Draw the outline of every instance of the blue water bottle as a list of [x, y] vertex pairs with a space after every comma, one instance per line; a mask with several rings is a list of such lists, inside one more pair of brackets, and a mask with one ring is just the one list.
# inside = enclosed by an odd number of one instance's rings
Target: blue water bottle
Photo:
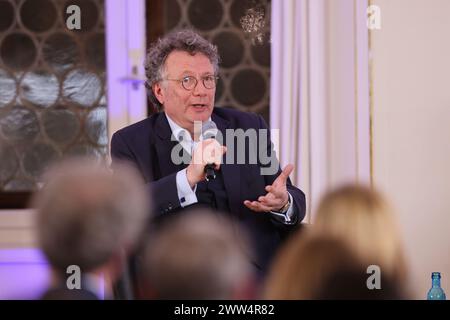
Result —
[[446, 296], [442, 288], [441, 287], [440, 281], [441, 277], [440, 272], [432, 272], [432, 286], [427, 295], [427, 300], [446, 300]]

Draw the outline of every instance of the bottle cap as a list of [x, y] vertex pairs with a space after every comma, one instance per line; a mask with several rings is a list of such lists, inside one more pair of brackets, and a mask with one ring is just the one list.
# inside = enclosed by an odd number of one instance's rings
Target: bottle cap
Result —
[[440, 280], [441, 277], [440, 272], [432, 272], [432, 278], [439, 278]]

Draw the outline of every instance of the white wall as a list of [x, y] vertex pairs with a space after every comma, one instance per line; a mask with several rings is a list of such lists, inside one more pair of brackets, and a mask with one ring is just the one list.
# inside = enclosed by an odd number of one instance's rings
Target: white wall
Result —
[[40, 296], [48, 286], [50, 280], [49, 267], [41, 251], [37, 248], [37, 244], [34, 223], [34, 210], [28, 209], [26, 210], [0, 210], [0, 300], [7, 299], [35, 299], [40, 297]]
[[372, 30], [373, 130], [373, 147], [374, 183], [391, 197], [399, 212], [399, 219], [410, 261], [411, 273], [411, 283], [415, 299], [424, 299], [431, 283], [430, 276], [432, 271], [439, 271], [443, 274], [442, 285], [448, 297], [450, 293], [450, 101], [450, 20], [448, 16], [450, 11], [450, 0], [377, 0], [371, 2], [380, 6], [382, 21], [381, 30]]

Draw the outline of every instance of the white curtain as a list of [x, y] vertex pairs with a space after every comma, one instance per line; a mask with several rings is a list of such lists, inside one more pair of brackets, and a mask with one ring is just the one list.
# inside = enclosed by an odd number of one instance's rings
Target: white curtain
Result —
[[296, 17], [302, 17], [302, 12], [301, 8], [305, 1], [286, 0], [284, 1], [273, 1], [272, 6], [271, 31], [271, 78], [270, 119], [272, 132], [279, 134], [278, 146], [280, 163], [284, 166], [288, 163], [293, 163], [296, 169], [291, 178], [295, 184], [299, 179], [298, 174], [301, 163], [298, 157], [301, 138], [300, 126], [301, 120], [301, 89], [300, 85], [301, 75], [301, 57], [300, 50], [302, 38], [302, 29], [300, 25], [302, 19]]
[[319, 200], [328, 189], [344, 183], [370, 180], [369, 90], [368, 45], [368, 34], [366, 24], [366, 14], [367, 0], [273, 0], [272, 5], [271, 30], [271, 94], [270, 109], [272, 131], [279, 133], [277, 150], [282, 167], [290, 162], [296, 167], [291, 177], [292, 182], [303, 190], [307, 197], [307, 216], [305, 221], [309, 222]]

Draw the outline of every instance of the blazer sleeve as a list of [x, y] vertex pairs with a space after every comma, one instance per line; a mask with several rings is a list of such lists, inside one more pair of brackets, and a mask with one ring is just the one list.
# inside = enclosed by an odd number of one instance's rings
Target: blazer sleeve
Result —
[[[152, 181], [143, 177], [147, 181], [144, 187], [148, 189], [149, 196], [152, 197], [153, 209], [154, 214], [157, 216], [174, 212], [181, 208], [181, 205], [178, 196], [176, 182], [176, 173], [173, 173], [158, 180]], [[111, 141], [111, 167], [114, 171], [117, 163], [125, 162], [136, 168], [138, 172], [142, 172], [135, 154], [126, 142], [120, 132], [117, 132], [113, 134]]]
[[[273, 220], [275, 224], [283, 225], [282, 229], [283, 228], [290, 229], [290, 227], [294, 227], [300, 223], [304, 219], [306, 210], [306, 203], [305, 194], [298, 188], [293, 185], [289, 177], [287, 183], [287, 190], [291, 195], [293, 200], [293, 204], [295, 223], [291, 225], [286, 225], [274, 219]], [[280, 174], [282, 170], [281, 170], [274, 148], [274, 146], [270, 138], [270, 130], [264, 119], [261, 115], [258, 115], [260, 129], [266, 129], [267, 134], [266, 141], [267, 143], [265, 147], [266, 148], [265, 152], [271, 159], [271, 163], [275, 163], [277, 170], [276, 174], [270, 175], [265, 175], [264, 178], [267, 185], [271, 185]], [[268, 166], [262, 164], [260, 166]]]

